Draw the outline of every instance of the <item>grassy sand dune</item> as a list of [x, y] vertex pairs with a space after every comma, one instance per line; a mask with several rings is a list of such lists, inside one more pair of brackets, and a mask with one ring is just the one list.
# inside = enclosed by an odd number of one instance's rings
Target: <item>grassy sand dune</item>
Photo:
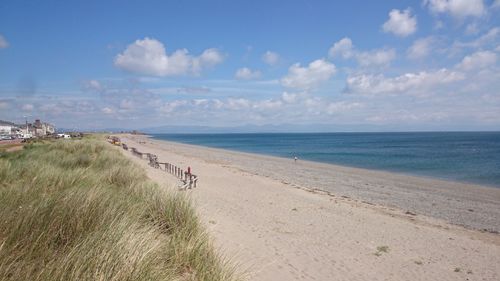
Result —
[[216, 254], [192, 207], [187, 199], [159, 188], [156, 184], [148, 180], [143, 170], [100, 140], [82, 140], [78, 141], [61, 141], [28, 145], [23, 151], [0, 155], [0, 276], [0, 280], [235, 280], [233, 268]]

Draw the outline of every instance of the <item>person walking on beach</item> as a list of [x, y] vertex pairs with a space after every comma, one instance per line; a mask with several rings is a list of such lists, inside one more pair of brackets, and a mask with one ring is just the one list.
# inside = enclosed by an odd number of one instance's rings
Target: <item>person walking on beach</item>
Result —
[[295, 155], [294, 160], [295, 164], [296, 163], [298, 159]]

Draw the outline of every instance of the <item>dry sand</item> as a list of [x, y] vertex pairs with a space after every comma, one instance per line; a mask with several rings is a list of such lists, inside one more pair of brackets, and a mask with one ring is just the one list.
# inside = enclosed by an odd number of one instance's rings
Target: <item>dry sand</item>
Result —
[[[500, 234], [490, 233], [500, 229], [500, 190], [436, 180], [301, 161], [296, 164], [292, 160], [234, 152], [149, 139], [145, 136], [126, 135], [121, 138], [129, 147], [158, 155], [159, 159], [183, 167], [191, 166], [200, 179], [198, 188], [186, 191], [191, 195], [202, 220], [214, 238], [217, 247], [240, 266], [250, 280], [500, 280]], [[178, 180], [164, 171], [149, 167], [146, 162], [125, 151], [126, 155], [146, 168], [150, 177], [166, 188], [176, 189]], [[491, 232], [481, 232], [470, 228], [487, 229]]]

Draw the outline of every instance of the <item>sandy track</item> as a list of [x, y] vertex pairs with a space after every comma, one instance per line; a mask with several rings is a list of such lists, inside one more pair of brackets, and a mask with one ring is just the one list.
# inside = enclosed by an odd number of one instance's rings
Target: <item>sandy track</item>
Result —
[[[500, 236], [467, 229], [449, 224], [445, 221], [421, 215], [405, 214], [406, 209], [394, 208], [373, 200], [366, 203], [350, 198], [345, 198], [334, 192], [328, 195], [306, 191], [292, 187], [292, 182], [286, 183], [272, 175], [262, 175], [255, 172], [254, 166], [265, 166], [269, 158], [236, 153], [222, 154], [216, 150], [151, 140], [141, 136], [122, 137], [125, 143], [142, 151], [157, 154], [161, 161], [167, 161], [184, 167], [190, 165], [200, 178], [199, 188], [189, 191], [201, 218], [215, 239], [216, 245], [244, 269], [251, 280], [500, 280]], [[124, 151], [126, 155], [147, 169], [149, 176], [167, 188], [175, 188], [177, 181], [174, 177], [160, 170], [150, 168], [145, 162]], [[359, 173], [354, 180], [340, 170], [337, 176], [341, 180], [364, 186], [379, 183], [395, 185], [395, 180], [384, 182], [384, 178]], [[418, 178], [410, 177], [409, 182], [418, 181]], [[241, 163], [251, 163], [247, 168]], [[402, 180], [407, 176], [396, 176]], [[461, 186], [458, 192], [467, 187]]]

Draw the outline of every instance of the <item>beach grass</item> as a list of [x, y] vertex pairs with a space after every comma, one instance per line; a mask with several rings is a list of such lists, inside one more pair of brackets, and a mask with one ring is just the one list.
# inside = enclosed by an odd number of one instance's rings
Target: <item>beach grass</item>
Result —
[[188, 199], [177, 193], [169, 192], [146, 178], [145, 171], [122, 155], [119, 151], [103, 141], [96, 139], [64, 140], [29, 144], [21, 151], [1, 154], [0, 162], [0, 280], [236, 280], [235, 268], [216, 252]]

